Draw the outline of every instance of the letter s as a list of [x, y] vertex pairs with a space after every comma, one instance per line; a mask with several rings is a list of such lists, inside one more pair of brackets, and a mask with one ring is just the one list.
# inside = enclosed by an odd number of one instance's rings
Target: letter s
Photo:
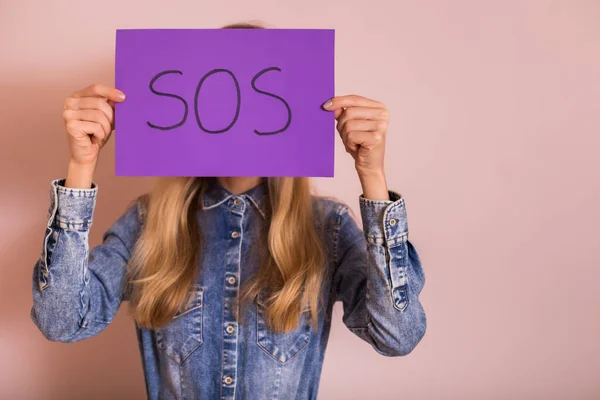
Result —
[[161, 96], [175, 98], [183, 102], [184, 106], [184, 115], [182, 120], [178, 123], [174, 125], [165, 127], [152, 124], [151, 122], [147, 122], [148, 126], [154, 129], [165, 130], [169, 130], [174, 129], [183, 125], [187, 119], [188, 113], [188, 105], [186, 101], [181, 97], [177, 95], [173, 94], [156, 91], [153, 86], [156, 81], [163, 76], [169, 74], [178, 74], [183, 75], [182, 71], [174, 70], [168, 70], [162, 72], [158, 74], [150, 81], [149, 86], [150, 90], [156, 95]]
[[258, 135], [272, 135], [284, 132], [290, 126], [292, 118], [292, 114], [291, 109], [288, 103], [281, 97], [271, 93], [258, 89], [255, 84], [257, 79], [264, 74], [268, 72], [273, 70], [281, 72], [281, 69], [277, 67], [269, 67], [257, 73], [254, 77], [251, 82], [252, 88], [257, 92], [268, 96], [273, 97], [281, 101], [285, 106], [287, 110], [288, 118], [287, 122], [283, 128], [279, 130], [271, 132], [261, 132], [255, 129], [254, 132]]

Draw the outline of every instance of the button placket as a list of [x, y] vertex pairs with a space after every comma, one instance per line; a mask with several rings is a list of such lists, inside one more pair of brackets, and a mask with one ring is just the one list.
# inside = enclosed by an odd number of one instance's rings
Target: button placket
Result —
[[236, 388], [239, 328], [235, 315], [239, 314], [237, 309], [238, 305], [237, 299], [239, 290], [238, 280], [240, 275], [240, 263], [243, 240], [243, 227], [246, 208], [245, 202], [240, 198], [232, 197], [227, 204], [229, 211], [228, 234], [230, 238], [227, 242], [225, 261], [224, 291], [222, 337], [223, 342], [222, 353], [222, 376], [221, 399], [234, 400]]

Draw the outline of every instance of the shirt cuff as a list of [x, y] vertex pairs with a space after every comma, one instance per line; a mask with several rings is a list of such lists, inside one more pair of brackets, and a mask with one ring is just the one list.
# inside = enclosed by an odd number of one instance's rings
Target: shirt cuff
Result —
[[50, 206], [48, 212], [48, 227], [58, 227], [65, 229], [86, 230], [92, 225], [93, 216], [97, 194], [97, 185], [93, 182], [90, 189], [78, 189], [64, 187], [65, 179], [56, 179], [51, 182], [50, 193]]
[[393, 191], [389, 191], [390, 200], [374, 200], [366, 199], [363, 194], [359, 198], [360, 208], [363, 225], [363, 230], [367, 238], [378, 240], [385, 239], [386, 242], [405, 241], [408, 233], [405, 204], [404, 200], [399, 193]]

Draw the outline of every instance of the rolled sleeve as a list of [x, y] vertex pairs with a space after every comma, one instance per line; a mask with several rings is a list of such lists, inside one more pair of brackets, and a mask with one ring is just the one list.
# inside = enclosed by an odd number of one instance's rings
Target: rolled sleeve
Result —
[[408, 249], [407, 245], [408, 237], [407, 217], [404, 199], [397, 192], [389, 191], [390, 201], [379, 201], [366, 199], [361, 195], [360, 200], [361, 213], [364, 233], [370, 243], [385, 246], [389, 255], [386, 267], [389, 272], [385, 274], [388, 278], [394, 307], [400, 310], [405, 310], [409, 304], [408, 287]]
[[64, 187], [65, 179], [57, 179], [52, 181], [50, 191], [50, 206], [48, 212], [48, 227], [58, 227], [63, 229], [80, 230], [88, 230], [92, 223], [98, 188], [95, 182], [90, 189], [77, 189]]
[[405, 203], [400, 194], [394, 191], [389, 191], [390, 200], [374, 200], [366, 199], [362, 194], [359, 199], [360, 208], [363, 226], [363, 230], [367, 239], [374, 240], [380, 243], [383, 240], [390, 245], [398, 241], [406, 240], [408, 233]]

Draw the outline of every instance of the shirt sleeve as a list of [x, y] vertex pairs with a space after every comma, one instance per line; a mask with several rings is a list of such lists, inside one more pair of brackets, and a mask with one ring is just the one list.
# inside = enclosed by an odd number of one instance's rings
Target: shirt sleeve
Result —
[[137, 239], [141, 225], [137, 202], [130, 206], [122, 216], [104, 233], [101, 244], [90, 250], [88, 239], [89, 232], [93, 219], [98, 190], [97, 184], [93, 183], [91, 189], [74, 189], [64, 187], [65, 179], [51, 181], [50, 194], [50, 204], [40, 258], [35, 263], [33, 273], [33, 303], [30, 314], [33, 321], [47, 339], [54, 341], [73, 342], [93, 336], [101, 332], [112, 320], [124, 298], [125, 290], [125, 268], [134, 244]]
[[343, 322], [353, 333], [373, 346], [378, 353], [388, 356], [402, 356], [410, 353], [424, 336], [426, 329], [426, 318], [424, 310], [419, 300], [419, 295], [423, 287], [425, 278], [417, 251], [408, 238], [408, 230], [406, 212], [404, 199], [396, 192], [389, 191], [390, 201], [377, 201], [366, 199], [361, 195], [359, 199], [363, 230], [360, 229], [345, 206], [338, 213], [338, 242], [336, 248], [336, 266], [333, 279], [333, 288], [337, 299], [343, 303]]

